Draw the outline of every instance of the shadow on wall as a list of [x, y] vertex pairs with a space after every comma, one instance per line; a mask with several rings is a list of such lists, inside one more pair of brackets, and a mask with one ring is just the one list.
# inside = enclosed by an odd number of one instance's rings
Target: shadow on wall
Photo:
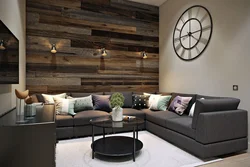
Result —
[[0, 85], [0, 94], [11, 93], [11, 85]]

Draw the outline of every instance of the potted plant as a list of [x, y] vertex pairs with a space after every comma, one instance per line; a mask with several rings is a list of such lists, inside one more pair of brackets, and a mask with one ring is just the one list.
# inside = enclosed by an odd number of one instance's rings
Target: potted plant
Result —
[[124, 99], [125, 99], [123, 95], [122, 94], [117, 92], [117, 93], [112, 94], [110, 101], [110, 102], [112, 109], [112, 120], [115, 121], [122, 121], [123, 119], [123, 111], [122, 107], [124, 104]]

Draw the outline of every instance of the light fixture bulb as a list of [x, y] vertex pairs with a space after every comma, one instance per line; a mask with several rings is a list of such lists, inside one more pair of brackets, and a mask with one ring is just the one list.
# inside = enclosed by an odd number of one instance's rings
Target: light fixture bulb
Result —
[[107, 52], [105, 48], [102, 48], [101, 56], [102, 55], [103, 56], [107, 56]]
[[56, 52], [57, 54], [56, 45], [55, 44], [52, 44], [51, 53], [55, 54]]
[[142, 53], [142, 57], [143, 59], [147, 59], [147, 54], [144, 50]]
[[4, 41], [2, 39], [0, 42], [0, 50], [5, 50], [6, 48], [4, 46]]

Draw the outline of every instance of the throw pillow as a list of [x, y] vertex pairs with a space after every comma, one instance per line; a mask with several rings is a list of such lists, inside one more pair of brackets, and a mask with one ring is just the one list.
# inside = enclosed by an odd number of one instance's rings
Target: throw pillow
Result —
[[[193, 117], [196, 103], [194, 103], [191, 108], [189, 114], [190, 117]], [[199, 99], [203, 99], [205, 98], [201, 98]]]
[[71, 99], [66, 99], [58, 97], [53, 97], [53, 99], [55, 103], [55, 109], [57, 114], [62, 115], [75, 115], [76, 113], [74, 112], [74, 108], [75, 100]]
[[151, 106], [148, 108], [152, 110], [157, 110], [166, 111], [168, 104], [171, 98], [171, 95], [167, 96], [161, 96], [157, 97], [157, 98], [156, 100], [152, 102]]
[[133, 103], [132, 108], [137, 109], [141, 109], [148, 108], [147, 103], [147, 102], [149, 98], [149, 96], [147, 95], [133, 95]]
[[76, 98], [72, 98], [75, 100], [74, 111], [77, 112], [87, 110], [93, 110], [93, 108], [92, 95], [89, 95], [91, 96]]
[[50, 95], [46, 94], [42, 94], [42, 95], [44, 99], [45, 103], [54, 103], [54, 99], [52, 98], [56, 97], [63, 98], [65, 99], [66, 95], [66, 93], [61, 93], [63, 94]]
[[42, 94], [36, 94], [36, 96], [38, 100], [38, 102], [40, 102], [45, 103], [44, 96], [43, 98]]
[[153, 104], [152, 103], [158, 102], [157, 101], [161, 95], [162, 94], [156, 94], [142, 93], [145, 95], [149, 96], [149, 98], [147, 102], [147, 106], [149, 107]]
[[186, 97], [176, 96], [172, 101], [169, 107], [169, 110], [172, 111], [176, 112], [177, 114], [182, 115], [184, 114], [184, 112], [188, 106], [189, 103], [192, 98], [193, 97]]
[[94, 110], [100, 110], [110, 112], [112, 111], [110, 104], [110, 95], [92, 95], [92, 97], [94, 105]]

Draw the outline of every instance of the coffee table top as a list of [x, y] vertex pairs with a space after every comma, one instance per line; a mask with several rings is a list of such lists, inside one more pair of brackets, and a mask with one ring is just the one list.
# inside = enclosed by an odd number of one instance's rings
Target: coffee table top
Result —
[[[131, 127], [135, 127], [144, 123], [145, 121], [143, 119], [133, 116], [123, 116], [123, 121], [117, 122], [112, 121], [112, 120], [111, 116], [106, 116], [104, 117], [94, 118], [90, 120], [90, 124], [92, 124], [94, 126], [105, 128], [122, 128], [130, 126]], [[130, 117], [130, 119], [127, 118]]]

